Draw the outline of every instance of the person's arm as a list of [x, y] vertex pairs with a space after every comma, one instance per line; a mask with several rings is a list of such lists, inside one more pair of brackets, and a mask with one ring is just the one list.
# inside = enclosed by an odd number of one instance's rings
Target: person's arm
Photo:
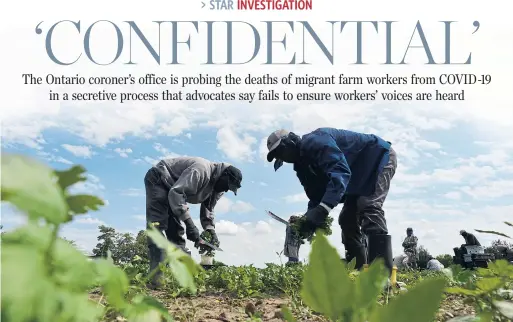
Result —
[[218, 193], [213, 192], [210, 197], [201, 204], [200, 211], [200, 220], [203, 230], [211, 230], [215, 229], [215, 225], [214, 220], [215, 216], [214, 211], [215, 206], [220, 198], [223, 196], [224, 192]]
[[307, 208], [307, 210], [309, 210], [317, 206], [318, 204], [318, 203], [311, 200], [309, 200]]
[[407, 239], [406, 237], [403, 241], [402, 246], [404, 248], [406, 248], [408, 244], [407, 243]]
[[351, 177], [351, 171], [344, 155], [332, 137], [328, 135], [319, 135], [308, 139], [305, 143], [305, 151], [308, 156], [314, 163], [318, 167], [323, 170], [328, 179], [326, 190], [320, 204], [329, 212], [339, 204], [347, 188], [347, 186]]
[[182, 221], [186, 221], [186, 220], [191, 218], [189, 212], [189, 207], [187, 204], [187, 195], [195, 195], [202, 184], [203, 179], [201, 175], [198, 170], [192, 167], [189, 167], [183, 172], [178, 179], [170, 189], [168, 195], [168, 199], [170, 206], [171, 212], [176, 216]]

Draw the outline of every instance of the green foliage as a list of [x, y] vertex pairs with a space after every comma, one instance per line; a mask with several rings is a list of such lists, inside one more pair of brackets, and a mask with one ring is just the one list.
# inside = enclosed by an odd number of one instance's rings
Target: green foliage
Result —
[[418, 251], [417, 258], [418, 256], [417, 264], [419, 268], [424, 269], [427, 267], [427, 264], [431, 255], [427, 249], [423, 246], [422, 245], [418, 247]]
[[108, 252], [110, 251], [112, 259], [116, 265], [124, 264], [123, 265], [131, 263], [147, 264], [149, 260], [148, 255], [148, 247], [146, 231], [142, 230], [135, 236], [129, 233], [119, 233], [114, 228], [101, 225], [98, 227], [100, 235], [96, 238], [99, 242], [93, 250], [92, 252], [94, 256], [101, 257], [107, 257]]
[[449, 254], [444, 254], [436, 256], [436, 259], [447, 268], [453, 265], [454, 264], [453, 260], [453, 256]]
[[[465, 295], [473, 304], [481, 319], [487, 321], [507, 321], [513, 319], [513, 301], [511, 303], [510, 292], [513, 288], [513, 266], [506, 260], [497, 260], [488, 264], [488, 269], [480, 268], [472, 272], [466, 271], [462, 271], [461, 268], [453, 267], [451, 278], [456, 279], [457, 285], [448, 289], [448, 293]], [[476, 229], [478, 232], [497, 235], [509, 238], [509, 236], [500, 232]], [[497, 241], [492, 243], [492, 247], [502, 244]], [[510, 222], [505, 222], [506, 225], [513, 226]]]
[[[505, 240], [498, 239], [493, 241], [492, 242], [490, 246], [485, 248], [485, 253], [493, 254], [496, 260], [497, 259], [508, 258], [508, 252], [513, 252], [513, 243], [508, 242]], [[512, 256], [510, 255], [509, 255], [510, 258]]]
[[[121, 268], [114, 265], [111, 258], [91, 261], [68, 241], [58, 237], [58, 233], [61, 226], [72, 219], [74, 215], [97, 209], [103, 202], [99, 198], [85, 195], [70, 195], [68, 189], [78, 182], [85, 180], [83, 168], [76, 166], [66, 171], [55, 171], [38, 162], [23, 156], [6, 154], [2, 156], [2, 179], [1, 183], [2, 201], [10, 202], [30, 219], [27, 224], [13, 231], [2, 234], [2, 277], [1, 320], [21, 322], [99, 321], [107, 311], [88, 297], [91, 288], [98, 286], [108, 301], [112, 310], [124, 316], [130, 321], [154, 321], [171, 320], [167, 310], [154, 299], [137, 295], [132, 301], [128, 301], [126, 295], [129, 288], [129, 279]], [[179, 254], [175, 246], [154, 236], [154, 232], [150, 231], [158, 245], [166, 250], [168, 264], [172, 263], [176, 279], [185, 287], [191, 287], [192, 274], [196, 273], [198, 268], [190, 258], [183, 260], [183, 253]]]
[[[323, 232], [324, 235], [328, 236], [332, 234], [332, 230], [331, 227], [333, 222], [333, 218], [329, 215], [323, 225], [318, 229]], [[304, 216], [299, 216], [291, 225], [293, 229], [293, 230], [296, 234], [301, 235], [299, 231], [302, 224], [306, 219]], [[311, 243], [312, 243], [314, 236], [313, 234], [309, 236], [300, 236], [304, 239], [305, 237]]]
[[[151, 238], [165, 253], [165, 291], [172, 296], [189, 296], [202, 292], [228, 293], [240, 297], [257, 297], [265, 295], [285, 295], [292, 300], [290, 307], [282, 307], [281, 311], [286, 321], [304, 320], [304, 309], [309, 311], [308, 321], [319, 320], [320, 315], [326, 320], [339, 322], [416, 321], [432, 321], [446, 290], [446, 294], [456, 294], [472, 300], [481, 321], [505, 321], [513, 318], [513, 305], [507, 291], [512, 289], [513, 266], [502, 260], [489, 264], [489, 269], [464, 270], [459, 266], [452, 266], [443, 273], [413, 271], [398, 275], [398, 280], [407, 283], [409, 292], [403, 293], [387, 286], [387, 274], [380, 260], [375, 262], [366, 270], [361, 272], [353, 271], [354, 263], [344, 264], [335, 248], [328, 243], [325, 233], [331, 234], [331, 230], [318, 230], [314, 236], [308, 265], [284, 265], [268, 264], [262, 270], [249, 265], [237, 267], [218, 265], [206, 272], [182, 251], [171, 244], [154, 228], [141, 232], [136, 236], [116, 232], [113, 228], [101, 226], [95, 254], [106, 258], [91, 260], [74, 247], [73, 242], [58, 237], [59, 229], [76, 216], [96, 209], [104, 203], [101, 199], [91, 196], [69, 194], [74, 184], [85, 180], [85, 169], [77, 165], [66, 171], [55, 171], [33, 160], [20, 156], [4, 155], [2, 159], [2, 200], [12, 203], [30, 219], [27, 224], [11, 232], [2, 232], [2, 279], [1, 320], [9, 322], [50, 322], [123, 320], [156, 322], [173, 320], [164, 304], [149, 295], [145, 287], [148, 267], [146, 238]], [[99, 290], [99, 299], [90, 294], [92, 289]], [[473, 316], [464, 318], [473, 321]]]
[[[211, 247], [204, 245], [200, 245], [199, 248], [199, 254], [211, 257], [215, 257], [215, 249], [214, 251]], [[207, 242], [212, 244], [217, 247], [219, 247], [220, 243], [218, 242], [214, 243], [213, 241], [213, 237], [210, 231], [206, 230], [204, 230], [200, 236], [201, 238]]]
[[503, 321], [500, 316], [507, 317], [509, 313], [504, 314], [503, 311], [507, 312], [507, 307], [512, 304], [505, 301], [504, 294], [504, 290], [511, 289], [513, 285], [513, 266], [504, 260], [499, 260], [488, 264], [488, 269], [480, 268], [474, 271], [457, 271], [456, 267], [453, 268], [453, 279], [457, 282], [455, 286], [447, 289], [447, 293], [459, 294], [464, 295], [473, 302], [477, 312], [486, 315], [495, 315], [495, 321]]

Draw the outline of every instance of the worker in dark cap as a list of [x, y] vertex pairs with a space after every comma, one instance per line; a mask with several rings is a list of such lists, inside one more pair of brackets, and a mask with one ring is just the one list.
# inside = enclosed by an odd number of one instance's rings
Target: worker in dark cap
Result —
[[[212, 162], [199, 157], [177, 157], [163, 159], [150, 169], [148, 171], [144, 179], [146, 194], [146, 216], [147, 224], [157, 228], [171, 242], [190, 255], [190, 251], [186, 246], [184, 235], [198, 247], [200, 238], [200, 234], [190, 215], [188, 204], [201, 204], [200, 211], [200, 221], [203, 229], [210, 233], [212, 244], [219, 245], [219, 241], [215, 231], [214, 216], [214, 208], [217, 202], [225, 192], [231, 191], [236, 195], [242, 181], [242, 175], [239, 169], [227, 163]], [[163, 260], [163, 252], [149, 239], [150, 272], [154, 271]], [[160, 286], [161, 273], [157, 270], [150, 284], [154, 288]], [[185, 223], [185, 230], [181, 223]]]
[[[284, 162], [292, 164], [309, 200], [305, 218], [301, 223], [301, 234], [310, 235], [324, 224], [329, 213], [340, 203], [345, 204], [339, 216], [339, 222], [343, 235], [343, 241], [349, 260], [355, 258], [357, 269], [361, 269], [366, 262], [370, 263], [379, 258], [383, 259], [386, 266], [391, 273], [393, 258], [392, 254], [391, 237], [388, 233], [383, 207], [397, 164], [396, 154], [390, 143], [375, 135], [334, 128], [319, 128], [302, 136], [283, 129], [275, 131], [269, 135], [267, 142], [268, 151], [267, 160], [274, 163], [275, 170], [281, 167]], [[367, 253], [362, 238], [362, 234], [367, 237], [368, 245]]]

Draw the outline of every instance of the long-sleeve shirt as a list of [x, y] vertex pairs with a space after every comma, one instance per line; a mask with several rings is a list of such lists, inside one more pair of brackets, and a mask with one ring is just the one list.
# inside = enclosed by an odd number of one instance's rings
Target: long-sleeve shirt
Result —
[[469, 233], [468, 232], [466, 236], [464, 236], [465, 242], [467, 245], [472, 246], [481, 246], [481, 245], [477, 239], [473, 234]]
[[425, 267], [429, 270], [438, 271], [442, 270], [444, 267], [445, 266], [438, 261], [439, 260], [433, 259], [429, 261], [428, 260], [427, 267]]
[[218, 201], [224, 193], [215, 193], [214, 186], [222, 173], [231, 164], [211, 162], [205, 159], [198, 157], [179, 157], [173, 158], [163, 159], [154, 166], [159, 172], [164, 185], [169, 189], [168, 198], [171, 212], [181, 220], [184, 221], [190, 218], [188, 203], [195, 204], [201, 204], [200, 209], [200, 221], [203, 229], [210, 229], [215, 228], [214, 219], [214, 208]]
[[346, 130], [331, 128], [320, 128], [303, 136], [300, 147], [300, 161], [294, 164], [294, 169], [310, 200], [309, 209], [321, 203], [332, 209], [342, 202], [345, 195], [368, 196], [374, 192], [377, 177], [389, 160], [390, 143], [375, 135], [359, 133]]
[[417, 250], [418, 239], [416, 236], [412, 235], [411, 236], [407, 236], [404, 240], [402, 244], [403, 247], [405, 252], [409, 253], [416, 254]]

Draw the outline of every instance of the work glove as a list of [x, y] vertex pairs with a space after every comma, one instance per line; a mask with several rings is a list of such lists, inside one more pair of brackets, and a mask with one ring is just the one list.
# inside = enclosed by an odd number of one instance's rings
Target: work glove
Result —
[[329, 213], [325, 208], [319, 205], [313, 208], [312, 208], [305, 213], [305, 220], [302, 221], [299, 229], [302, 236], [306, 238], [310, 236], [315, 232], [317, 228], [321, 227], [324, 223]]
[[[207, 242], [208, 242], [213, 245], [219, 247], [220, 243], [214, 229], [210, 229], [204, 230], [200, 236], [200, 238]], [[204, 254], [213, 254], [214, 250], [210, 247], [206, 245], [202, 244], [199, 240], [195, 243], [195, 247], [199, 249], [199, 253], [203, 255]]]
[[210, 229], [206, 230], [211, 234], [211, 243], [216, 246], [219, 247], [220, 243], [216, 233], [214, 229]]
[[193, 222], [192, 218], [190, 218], [184, 221], [186, 229], [186, 233], [187, 239], [195, 243], [199, 240], [200, 236], [199, 230], [197, 228]]

